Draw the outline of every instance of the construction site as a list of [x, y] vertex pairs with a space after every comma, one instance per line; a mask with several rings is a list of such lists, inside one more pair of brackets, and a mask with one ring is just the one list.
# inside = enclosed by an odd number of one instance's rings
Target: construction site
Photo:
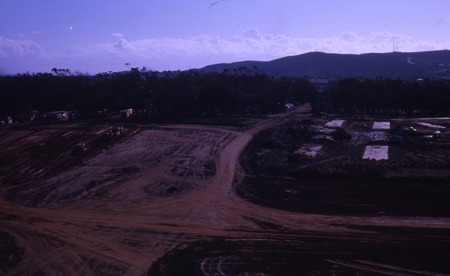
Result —
[[0, 128], [0, 274], [5, 275], [450, 275], [450, 118], [372, 118], [314, 115], [309, 104], [290, 108], [283, 113], [262, 117], [242, 127], [199, 124], [159, 124], [72, 122], [15, 124]]

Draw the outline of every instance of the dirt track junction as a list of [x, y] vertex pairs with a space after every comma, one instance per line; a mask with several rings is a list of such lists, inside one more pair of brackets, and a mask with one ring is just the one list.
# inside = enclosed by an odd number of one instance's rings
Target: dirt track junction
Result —
[[[199, 125], [133, 125], [120, 127], [103, 124], [73, 123], [7, 127], [0, 129], [0, 220], [0, 274], [9, 275], [450, 275], [450, 220], [448, 164], [446, 139], [444, 131], [438, 148], [425, 144], [420, 150], [396, 144], [389, 149], [390, 160], [366, 160], [362, 158], [365, 146], [391, 142], [383, 141], [373, 142], [362, 130], [370, 121], [353, 121], [342, 127], [353, 131], [351, 141], [328, 142], [328, 136], [306, 141], [319, 154], [289, 159], [282, 147], [250, 149], [259, 133], [297, 122], [310, 127], [315, 124], [324, 126], [327, 120], [315, 118], [310, 112], [310, 107], [306, 105], [290, 109], [284, 113], [265, 117], [245, 128]], [[360, 168], [370, 172], [383, 168], [380, 179], [369, 181], [357, 173]], [[80, 142], [90, 147], [80, 153], [73, 150]], [[421, 162], [430, 150], [436, 158]], [[392, 126], [405, 127], [400, 121], [389, 120]], [[447, 127], [450, 121], [441, 121], [438, 126]], [[436, 121], [424, 120], [430, 125], [436, 125]], [[296, 152], [304, 153], [300, 144]], [[281, 163], [279, 156], [288, 158]], [[278, 161], [269, 161], [278, 155]]]

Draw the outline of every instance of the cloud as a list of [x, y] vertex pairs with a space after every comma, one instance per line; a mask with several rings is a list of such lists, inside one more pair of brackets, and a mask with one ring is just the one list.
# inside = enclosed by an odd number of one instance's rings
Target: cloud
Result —
[[125, 36], [122, 34], [117, 32], [115, 33], [114, 33], [110, 36], [117, 38], [122, 38]]
[[39, 56], [44, 52], [41, 46], [35, 42], [29, 41], [14, 40], [3, 37], [0, 36], [0, 57], [5, 58], [21, 58], [25, 57], [30, 58], [35, 58]]
[[254, 28], [250, 29], [249, 29], [244, 32], [243, 37], [249, 39], [253, 39], [259, 41], [263, 38], [258, 29]]
[[387, 32], [378, 32], [363, 36], [352, 32], [347, 32], [339, 36], [319, 38], [295, 37], [283, 35], [263, 34], [257, 29], [248, 29], [241, 35], [235, 35], [229, 38], [201, 36], [177, 39], [173, 38], [151, 38], [127, 41], [123, 36], [115, 35], [117, 42], [96, 45], [97, 51], [104, 51], [111, 54], [125, 54], [141, 57], [163, 58], [169, 56], [212, 56], [210, 55], [233, 57], [246, 59], [253, 58], [263, 58], [268, 59], [314, 51], [320, 51], [336, 53], [348, 53], [389, 52], [395, 50], [406, 52], [410, 51], [431, 50], [442, 49], [450, 44], [438, 44], [426, 41], [420, 41], [408, 36], [400, 35]]
[[126, 39], [122, 38], [120, 38], [118, 42], [115, 45], [114, 43], [114, 48], [119, 50], [120, 51], [128, 51], [133, 50], [132, 46], [130, 44]]
[[65, 53], [72, 58], [82, 58], [92, 60], [110, 60], [110, 62], [117, 60], [132, 62], [135, 66], [152, 64], [156, 70], [169, 70], [186, 69], [190, 67], [200, 67], [213, 63], [249, 60], [270, 60], [286, 56], [295, 55], [313, 51], [318, 51], [330, 53], [355, 54], [374, 52], [392, 52], [393, 50], [407, 52], [413, 51], [436, 50], [450, 47], [450, 43], [436, 43], [418, 40], [411, 37], [385, 31], [362, 35], [352, 32], [347, 32], [337, 36], [319, 38], [303, 37], [296, 37], [279, 34], [271, 34], [263, 33], [254, 28], [228, 38], [203, 35], [181, 38], [149, 38], [133, 40], [125, 39], [125, 36], [119, 33], [112, 34], [114, 41], [92, 45], [80, 45], [72, 47]]
[[371, 33], [366, 35], [350, 32], [343, 33], [339, 35], [326, 37], [297, 37], [280, 34], [264, 33], [254, 28], [229, 37], [223, 37], [202, 35], [180, 38], [157, 38], [127, 39], [122, 33], [113, 33], [111, 41], [95, 44], [82, 44], [67, 46], [63, 51], [44, 51], [38, 44], [31, 41], [20, 41], [0, 37], [0, 57], [12, 57], [8, 65], [5, 61], [3, 66], [15, 66], [23, 61], [22, 57], [34, 57], [46, 68], [60, 67], [85, 70], [92, 72], [115, 70], [124, 70], [124, 65], [127, 61], [137, 67], [146, 66], [155, 70], [182, 70], [190, 68], [198, 68], [209, 64], [247, 60], [268, 60], [315, 51], [346, 54], [358, 54], [374, 52], [380, 53], [396, 51], [407, 52], [431, 50], [450, 49], [450, 41], [435, 42], [416, 39], [412, 37], [385, 31]]

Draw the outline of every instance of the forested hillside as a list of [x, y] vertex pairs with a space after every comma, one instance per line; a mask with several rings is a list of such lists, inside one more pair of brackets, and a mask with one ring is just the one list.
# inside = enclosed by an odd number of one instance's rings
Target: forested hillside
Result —
[[450, 51], [446, 50], [439, 51], [417, 52], [402, 52], [357, 54], [335, 54], [318, 52], [314, 52], [293, 56], [284, 57], [279, 59], [264, 62], [260, 61], [247, 61], [225, 64], [220, 64], [210, 65], [200, 69], [203, 72], [211, 72], [234, 71], [243, 68], [249, 68], [254, 71], [272, 76], [281, 76], [334, 79], [351, 77], [360, 78], [388, 78], [395, 79], [399, 78], [408, 81], [415, 80], [419, 78], [440, 79], [450, 79]]

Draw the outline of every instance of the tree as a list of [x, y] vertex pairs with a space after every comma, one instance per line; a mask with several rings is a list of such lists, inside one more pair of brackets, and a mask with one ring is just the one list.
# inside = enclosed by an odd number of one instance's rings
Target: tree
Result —
[[71, 73], [70, 69], [65, 69], [61, 68], [57, 69], [58, 68], [52, 68], [52, 70], [51, 70], [55, 76], [63, 77], [64, 76], [70, 76], [71, 74]]

